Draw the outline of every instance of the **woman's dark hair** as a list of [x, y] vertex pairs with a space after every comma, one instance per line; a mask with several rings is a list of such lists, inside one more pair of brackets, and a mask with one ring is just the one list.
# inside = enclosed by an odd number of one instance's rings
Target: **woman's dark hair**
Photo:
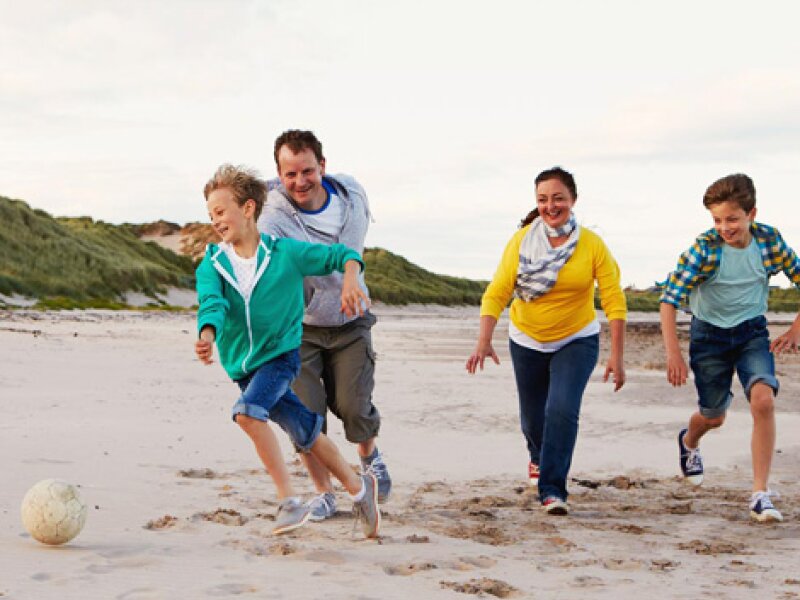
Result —
[[[536, 186], [545, 181], [556, 179], [562, 183], [569, 191], [574, 199], [578, 197], [576, 184], [572, 174], [560, 167], [557, 166], [550, 169], [543, 171], [535, 178], [534, 182]], [[529, 224], [539, 216], [538, 208], [533, 208], [521, 221], [519, 227], [522, 228]]]

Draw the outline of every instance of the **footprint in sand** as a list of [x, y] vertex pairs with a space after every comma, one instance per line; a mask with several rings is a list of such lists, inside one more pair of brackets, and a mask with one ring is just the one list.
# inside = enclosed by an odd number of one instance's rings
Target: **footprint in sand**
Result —
[[174, 527], [178, 522], [178, 518], [172, 515], [165, 515], [161, 517], [150, 521], [142, 527], [148, 530], [157, 530]]
[[603, 567], [610, 570], [628, 571], [641, 570], [644, 566], [644, 562], [634, 559], [622, 559], [610, 558], [602, 560]]
[[385, 566], [383, 571], [389, 575], [409, 576], [419, 572], [431, 570], [440, 568], [439, 566], [431, 562], [410, 562], [405, 564]]
[[194, 521], [202, 520], [216, 523], [228, 526], [243, 526], [249, 519], [241, 514], [237, 511], [232, 509], [225, 509], [219, 508], [212, 512], [203, 512], [194, 514], [191, 518]]
[[679, 543], [678, 547], [683, 550], [688, 550], [701, 555], [710, 555], [715, 556], [719, 554], [751, 554], [745, 548], [744, 544], [733, 542], [714, 541], [708, 542], [697, 540]]
[[441, 581], [440, 586], [445, 589], [451, 589], [457, 592], [482, 596], [482, 595], [487, 594], [500, 598], [507, 598], [516, 596], [520, 593], [518, 589], [503, 581], [489, 578], [482, 578], [478, 579], [472, 579], [466, 582]]
[[178, 476], [193, 479], [215, 479], [224, 477], [209, 468], [194, 469], [178, 470]]

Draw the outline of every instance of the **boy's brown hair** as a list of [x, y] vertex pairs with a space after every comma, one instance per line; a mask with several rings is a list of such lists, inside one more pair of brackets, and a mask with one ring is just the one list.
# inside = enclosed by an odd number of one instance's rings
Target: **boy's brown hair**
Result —
[[756, 201], [756, 194], [754, 184], [751, 178], [744, 174], [732, 174], [716, 181], [707, 188], [703, 198], [703, 204], [707, 208], [720, 203], [728, 201], [733, 202], [748, 214], [755, 207]]
[[268, 190], [267, 185], [259, 176], [256, 170], [240, 165], [224, 164], [219, 167], [210, 180], [206, 183], [203, 191], [206, 201], [212, 191], [219, 189], [227, 188], [232, 192], [238, 205], [243, 206], [247, 200], [252, 199], [256, 205], [254, 218], [257, 220], [261, 212], [267, 196]]
[[311, 131], [291, 129], [284, 132], [275, 140], [274, 149], [274, 158], [277, 166], [279, 152], [282, 146], [287, 145], [293, 154], [297, 154], [309, 148], [314, 154], [317, 162], [321, 163], [325, 160], [322, 149], [322, 144]]

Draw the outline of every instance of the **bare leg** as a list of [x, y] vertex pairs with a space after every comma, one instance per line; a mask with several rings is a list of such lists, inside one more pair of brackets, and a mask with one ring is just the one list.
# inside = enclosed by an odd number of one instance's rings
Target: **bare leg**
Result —
[[753, 491], [766, 491], [768, 487], [768, 481], [775, 445], [776, 431], [774, 409], [774, 397], [773, 390], [765, 384], [757, 383], [751, 388], [750, 401], [751, 413], [753, 417], [753, 430], [751, 444], [752, 459], [754, 480], [753, 485]]
[[324, 434], [321, 433], [310, 449], [310, 453], [341, 482], [350, 495], [355, 495], [361, 490], [362, 484], [362, 480], [360, 476], [356, 474], [341, 454], [335, 444]]
[[318, 493], [332, 492], [333, 488], [329, 470], [324, 464], [311, 453], [300, 453], [300, 456], [313, 482]]
[[361, 458], [366, 458], [370, 456], [374, 451], [376, 446], [376, 438], [374, 437], [366, 441], [357, 444], [357, 449], [358, 453]]
[[684, 438], [684, 443], [687, 448], [692, 449], [697, 449], [700, 440], [706, 433], [712, 429], [720, 427], [724, 423], [725, 417], [724, 415], [718, 417], [710, 418], [703, 416], [699, 411], [692, 414], [689, 423], [688, 431]]
[[279, 501], [295, 495], [293, 487], [291, 486], [289, 473], [283, 458], [277, 438], [269, 423], [241, 414], [236, 416], [236, 421], [250, 438], [255, 446], [258, 455], [276, 486]]

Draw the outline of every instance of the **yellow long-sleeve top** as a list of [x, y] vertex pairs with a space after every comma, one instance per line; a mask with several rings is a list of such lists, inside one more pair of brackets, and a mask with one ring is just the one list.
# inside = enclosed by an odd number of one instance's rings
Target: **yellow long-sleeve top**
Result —
[[[514, 298], [510, 310], [510, 320], [519, 329], [539, 342], [552, 342], [573, 335], [591, 323], [596, 317], [594, 306], [594, 290], [596, 281], [599, 289], [601, 304], [608, 320], [625, 319], [627, 313], [625, 297], [620, 286], [620, 269], [600, 236], [581, 226], [579, 239], [573, 254], [559, 272], [554, 286], [545, 294], [529, 302]], [[512, 298], [519, 264], [520, 243], [529, 230], [529, 225], [516, 232], [508, 243], [494, 277], [482, 297], [481, 316], [489, 315], [497, 319]]]

